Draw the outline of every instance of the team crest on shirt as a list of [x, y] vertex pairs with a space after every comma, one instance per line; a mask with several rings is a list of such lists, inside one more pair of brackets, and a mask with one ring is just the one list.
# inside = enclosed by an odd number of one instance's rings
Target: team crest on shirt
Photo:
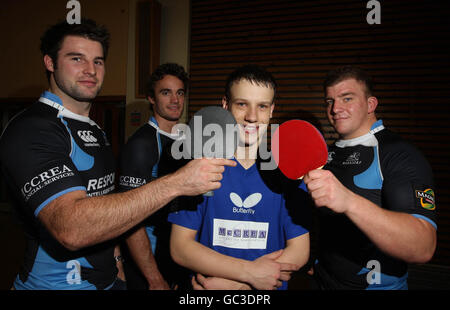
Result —
[[353, 154], [349, 155], [347, 159], [341, 164], [346, 165], [357, 165], [361, 164], [361, 161], [359, 160], [360, 156], [360, 153], [358, 152], [354, 152]]
[[333, 159], [334, 154], [335, 156], [335, 152], [333, 151], [329, 152], [328, 153], [327, 163], [330, 163]]
[[80, 130], [76, 132], [82, 141], [83, 140], [85, 142], [85, 146], [89, 147], [90, 146], [96, 146], [96, 147], [100, 146], [100, 144], [96, 142], [98, 141], [96, 137], [94, 135], [92, 131], [88, 130]]
[[433, 190], [431, 189], [427, 189], [423, 190], [415, 190], [415, 194], [417, 199], [422, 207], [428, 210], [435, 210], [435, 195]]

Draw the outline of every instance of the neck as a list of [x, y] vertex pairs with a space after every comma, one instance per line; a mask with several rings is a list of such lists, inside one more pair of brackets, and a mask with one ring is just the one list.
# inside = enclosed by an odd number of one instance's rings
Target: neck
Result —
[[62, 102], [64, 107], [74, 113], [84, 116], [89, 117], [90, 107], [91, 109], [91, 103], [89, 102], [80, 102], [69, 96], [58, 87], [57, 88], [56, 82], [55, 84], [53, 80], [53, 84], [51, 81], [51, 87], [50, 85], [49, 91], [56, 95], [60, 98]]
[[365, 125], [360, 127], [356, 134], [350, 135], [349, 136], [341, 135], [338, 137], [342, 140], [348, 140], [357, 138], [365, 135], [369, 133], [372, 127], [375, 123], [377, 120], [375, 117], [371, 117]]
[[238, 146], [235, 155], [236, 160], [246, 169], [250, 168], [256, 161], [258, 147], [257, 143], [253, 145], [249, 146]]
[[170, 134], [172, 132], [172, 128], [178, 123], [178, 120], [174, 121], [170, 121], [162, 117], [158, 114], [156, 114], [155, 112], [154, 117], [156, 120], [159, 128], [163, 131]]

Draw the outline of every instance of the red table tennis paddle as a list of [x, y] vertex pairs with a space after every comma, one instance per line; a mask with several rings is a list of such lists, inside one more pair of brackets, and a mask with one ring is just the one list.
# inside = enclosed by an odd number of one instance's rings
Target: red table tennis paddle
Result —
[[307, 173], [312, 170], [320, 168], [326, 164], [328, 156], [327, 145], [322, 135], [319, 130], [307, 121], [299, 120], [290, 120], [281, 124], [274, 133], [271, 139], [271, 148], [274, 159], [282, 173], [287, 177], [294, 180], [301, 179]]

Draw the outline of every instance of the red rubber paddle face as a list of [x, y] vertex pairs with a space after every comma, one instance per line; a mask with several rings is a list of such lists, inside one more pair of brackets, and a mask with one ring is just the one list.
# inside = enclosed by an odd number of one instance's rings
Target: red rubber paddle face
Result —
[[310, 171], [315, 169], [320, 168], [326, 164], [328, 156], [327, 144], [318, 129], [308, 122], [301, 120], [290, 120], [280, 125], [275, 132], [271, 140], [272, 155], [280, 170], [284, 175], [290, 179], [296, 180], [301, 178]]

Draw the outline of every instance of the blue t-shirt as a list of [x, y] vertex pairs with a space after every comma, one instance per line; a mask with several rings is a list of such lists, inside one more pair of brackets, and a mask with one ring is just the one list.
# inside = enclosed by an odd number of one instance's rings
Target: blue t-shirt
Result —
[[[184, 210], [169, 214], [169, 221], [175, 224], [198, 231], [197, 240], [202, 244], [222, 254], [252, 261], [259, 257], [286, 247], [286, 241], [309, 232], [305, 228], [294, 223], [286, 208], [285, 198], [282, 194], [272, 191], [266, 184], [261, 177], [256, 164], [246, 170], [238, 163], [236, 167], [226, 167], [221, 182], [221, 187], [214, 191], [213, 197], [205, 197], [195, 210], [191, 211]], [[283, 283], [282, 289], [287, 289], [287, 283]]]

